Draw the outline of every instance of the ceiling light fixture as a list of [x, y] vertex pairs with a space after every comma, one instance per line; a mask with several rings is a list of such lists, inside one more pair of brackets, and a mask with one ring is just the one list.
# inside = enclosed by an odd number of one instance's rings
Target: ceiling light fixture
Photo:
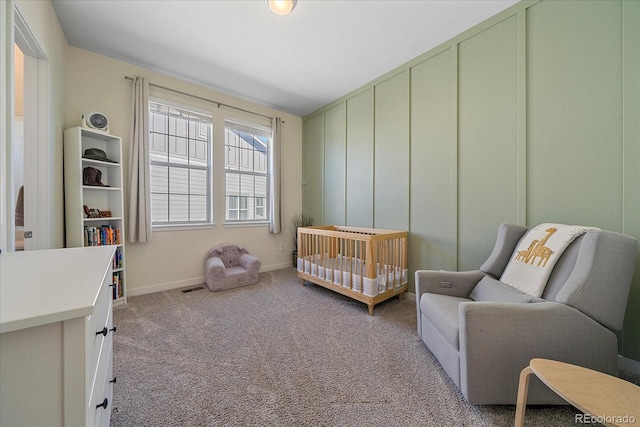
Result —
[[296, 6], [297, 0], [265, 0], [268, 6], [272, 12], [278, 15], [286, 15], [290, 13]]

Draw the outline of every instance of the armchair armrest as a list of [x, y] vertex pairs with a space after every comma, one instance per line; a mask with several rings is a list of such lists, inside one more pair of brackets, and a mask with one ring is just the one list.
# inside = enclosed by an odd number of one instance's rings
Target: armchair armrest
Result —
[[238, 258], [237, 263], [248, 271], [253, 272], [259, 272], [261, 266], [261, 262], [258, 258], [251, 255], [245, 253]]
[[[461, 390], [471, 404], [482, 404], [488, 402], [516, 400], [519, 374], [522, 369], [529, 365], [530, 359], [538, 357], [563, 361], [616, 375], [617, 338], [615, 334], [585, 314], [569, 306], [555, 302], [521, 303], [467, 302], [459, 304], [460, 364]], [[545, 396], [548, 390], [540, 386], [537, 391], [538, 399], [554, 398]], [[493, 384], [489, 389], [485, 384]]]
[[460, 272], [428, 270], [417, 270], [415, 274], [415, 284], [416, 300], [419, 301], [421, 295], [426, 292], [459, 297], [468, 297], [475, 285], [487, 274], [479, 270]]
[[415, 273], [415, 288], [417, 320], [417, 331], [419, 336], [421, 336], [421, 313], [420, 300], [423, 293], [432, 293], [460, 297], [468, 297], [475, 286], [486, 274], [479, 270], [461, 272], [437, 270], [417, 270]]
[[226, 274], [226, 269], [222, 260], [218, 257], [212, 256], [206, 260], [205, 267], [205, 276], [210, 277], [216, 279], [224, 279]]

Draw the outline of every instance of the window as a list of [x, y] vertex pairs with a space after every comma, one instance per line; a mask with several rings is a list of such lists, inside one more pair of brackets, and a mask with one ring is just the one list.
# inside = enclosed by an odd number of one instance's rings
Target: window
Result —
[[246, 220], [248, 217], [247, 201], [247, 197], [231, 196], [227, 196], [227, 207], [228, 205], [227, 214], [227, 220]]
[[266, 214], [265, 205], [266, 198], [262, 197], [256, 197], [255, 201], [256, 205], [255, 207], [256, 211], [256, 217], [262, 217], [266, 218]]
[[271, 141], [271, 129], [264, 128], [258, 125], [248, 125], [226, 120], [225, 132], [226, 220], [231, 222], [236, 221], [268, 221], [267, 213], [269, 172], [268, 167], [268, 152]]
[[166, 101], [150, 100], [150, 136], [151, 214], [153, 225], [180, 225], [203, 224], [212, 222], [211, 180], [212, 172], [212, 116], [181, 106]]

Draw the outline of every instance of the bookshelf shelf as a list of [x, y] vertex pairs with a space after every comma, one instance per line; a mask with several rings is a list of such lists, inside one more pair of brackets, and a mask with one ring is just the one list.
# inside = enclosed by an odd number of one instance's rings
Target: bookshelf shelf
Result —
[[82, 186], [83, 190], [87, 190], [94, 191], [92, 190], [101, 191], [121, 191], [123, 190], [119, 187], [109, 187], [89, 186], [84, 186], [85, 185]]
[[[66, 247], [99, 246], [114, 245], [116, 249], [112, 265], [113, 274], [112, 283], [116, 283], [112, 295], [115, 305], [126, 302], [125, 269], [124, 220], [122, 156], [122, 142], [120, 137], [99, 131], [80, 127], [74, 127], [64, 131], [64, 165], [65, 199]], [[104, 217], [92, 217], [96, 210], [100, 212], [109, 211], [112, 216]], [[87, 179], [85, 172], [92, 172], [94, 179]], [[100, 155], [96, 156], [96, 152], [106, 155], [105, 160], [99, 160]], [[85, 208], [93, 210], [90, 218], [86, 213]], [[99, 158], [85, 158], [85, 154]], [[84, 171], [91, 167], [94, 171]]]
[[99, 218], [86, 218], [82, 219], [87, 223], [92, 222], [99, 222], [118, 221], [122, 221], [123, 217], [101, 217]]

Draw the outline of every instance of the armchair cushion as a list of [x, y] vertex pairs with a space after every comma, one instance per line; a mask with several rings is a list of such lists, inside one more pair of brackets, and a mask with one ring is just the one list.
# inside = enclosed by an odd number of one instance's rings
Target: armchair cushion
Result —
[[243, 268], [248, 271], [256, 270], [260, 270], [260, 261], [257, 257], [252, 256], [248, 254], [242, 254], [237, 260], [237, 265]]
[[459, 350], [459, 309], [458, 304], [462, 302], [468, 302], [470, 299], [437, 294], [430, 294], [426, 293], [420, 300], [421, 310], [427, 320], [436, 328], [449, 344], [457, 350]]
[[216, 248], [217, 255], [223, 262], [226, 268], [235, 267], [238, 265], [239, 258], [242, 256], [245, 251], [243, 247], [234, 245], [221, 245]]
[[[546, 302], [531, 304], [518, 304], [483, 302], [460, 303], [460, 388], [464, 396], [473, 404], [512, 404], [516, 402], [519, 372], [528, 365], [531, 358], [538, 357], [563, 361], [597, 370], [615, 376], [617, 372], [617, 340], [615, 334], [576, 309], [560, 303]], [[541, 384], [529, 389], [528, 404], [546, 405], [567, 403], [553, 394], [546, 386]]]
[[571, 275], [556, 296], [555, 300], [573, 307], [583, 312], [608, 328], [617, 331], [622, 329], [628, 297], [630, 290], [637, 255], [638, 241], [634, 238], [616, 232], [589, 232], [583, 236], [575, 266], [576, 274]]
[[210, 257], [205, 262], [205, 270], [208, 276], [212, 278], [219, 279], [224, 279], [226, 273], [226, 269], [223, 262], [220, 258], [216, 257]]
[[474, 288], [469, 297], [469, 298], [475, 301], [507, 302], [514, 303], [527, 303], [544, 301], [544, 299], [525, 293], [511, 286], [492, 278], [489, 276], [485, 276]]
[[493, 249], [488, 259], [481, 265], [480, 270], [496, 278], [500, 277], [510, 259], [515, 247], [528, 229], [528, 227], [514, 224], [501, 224], [498, 229], [498, 235]]

